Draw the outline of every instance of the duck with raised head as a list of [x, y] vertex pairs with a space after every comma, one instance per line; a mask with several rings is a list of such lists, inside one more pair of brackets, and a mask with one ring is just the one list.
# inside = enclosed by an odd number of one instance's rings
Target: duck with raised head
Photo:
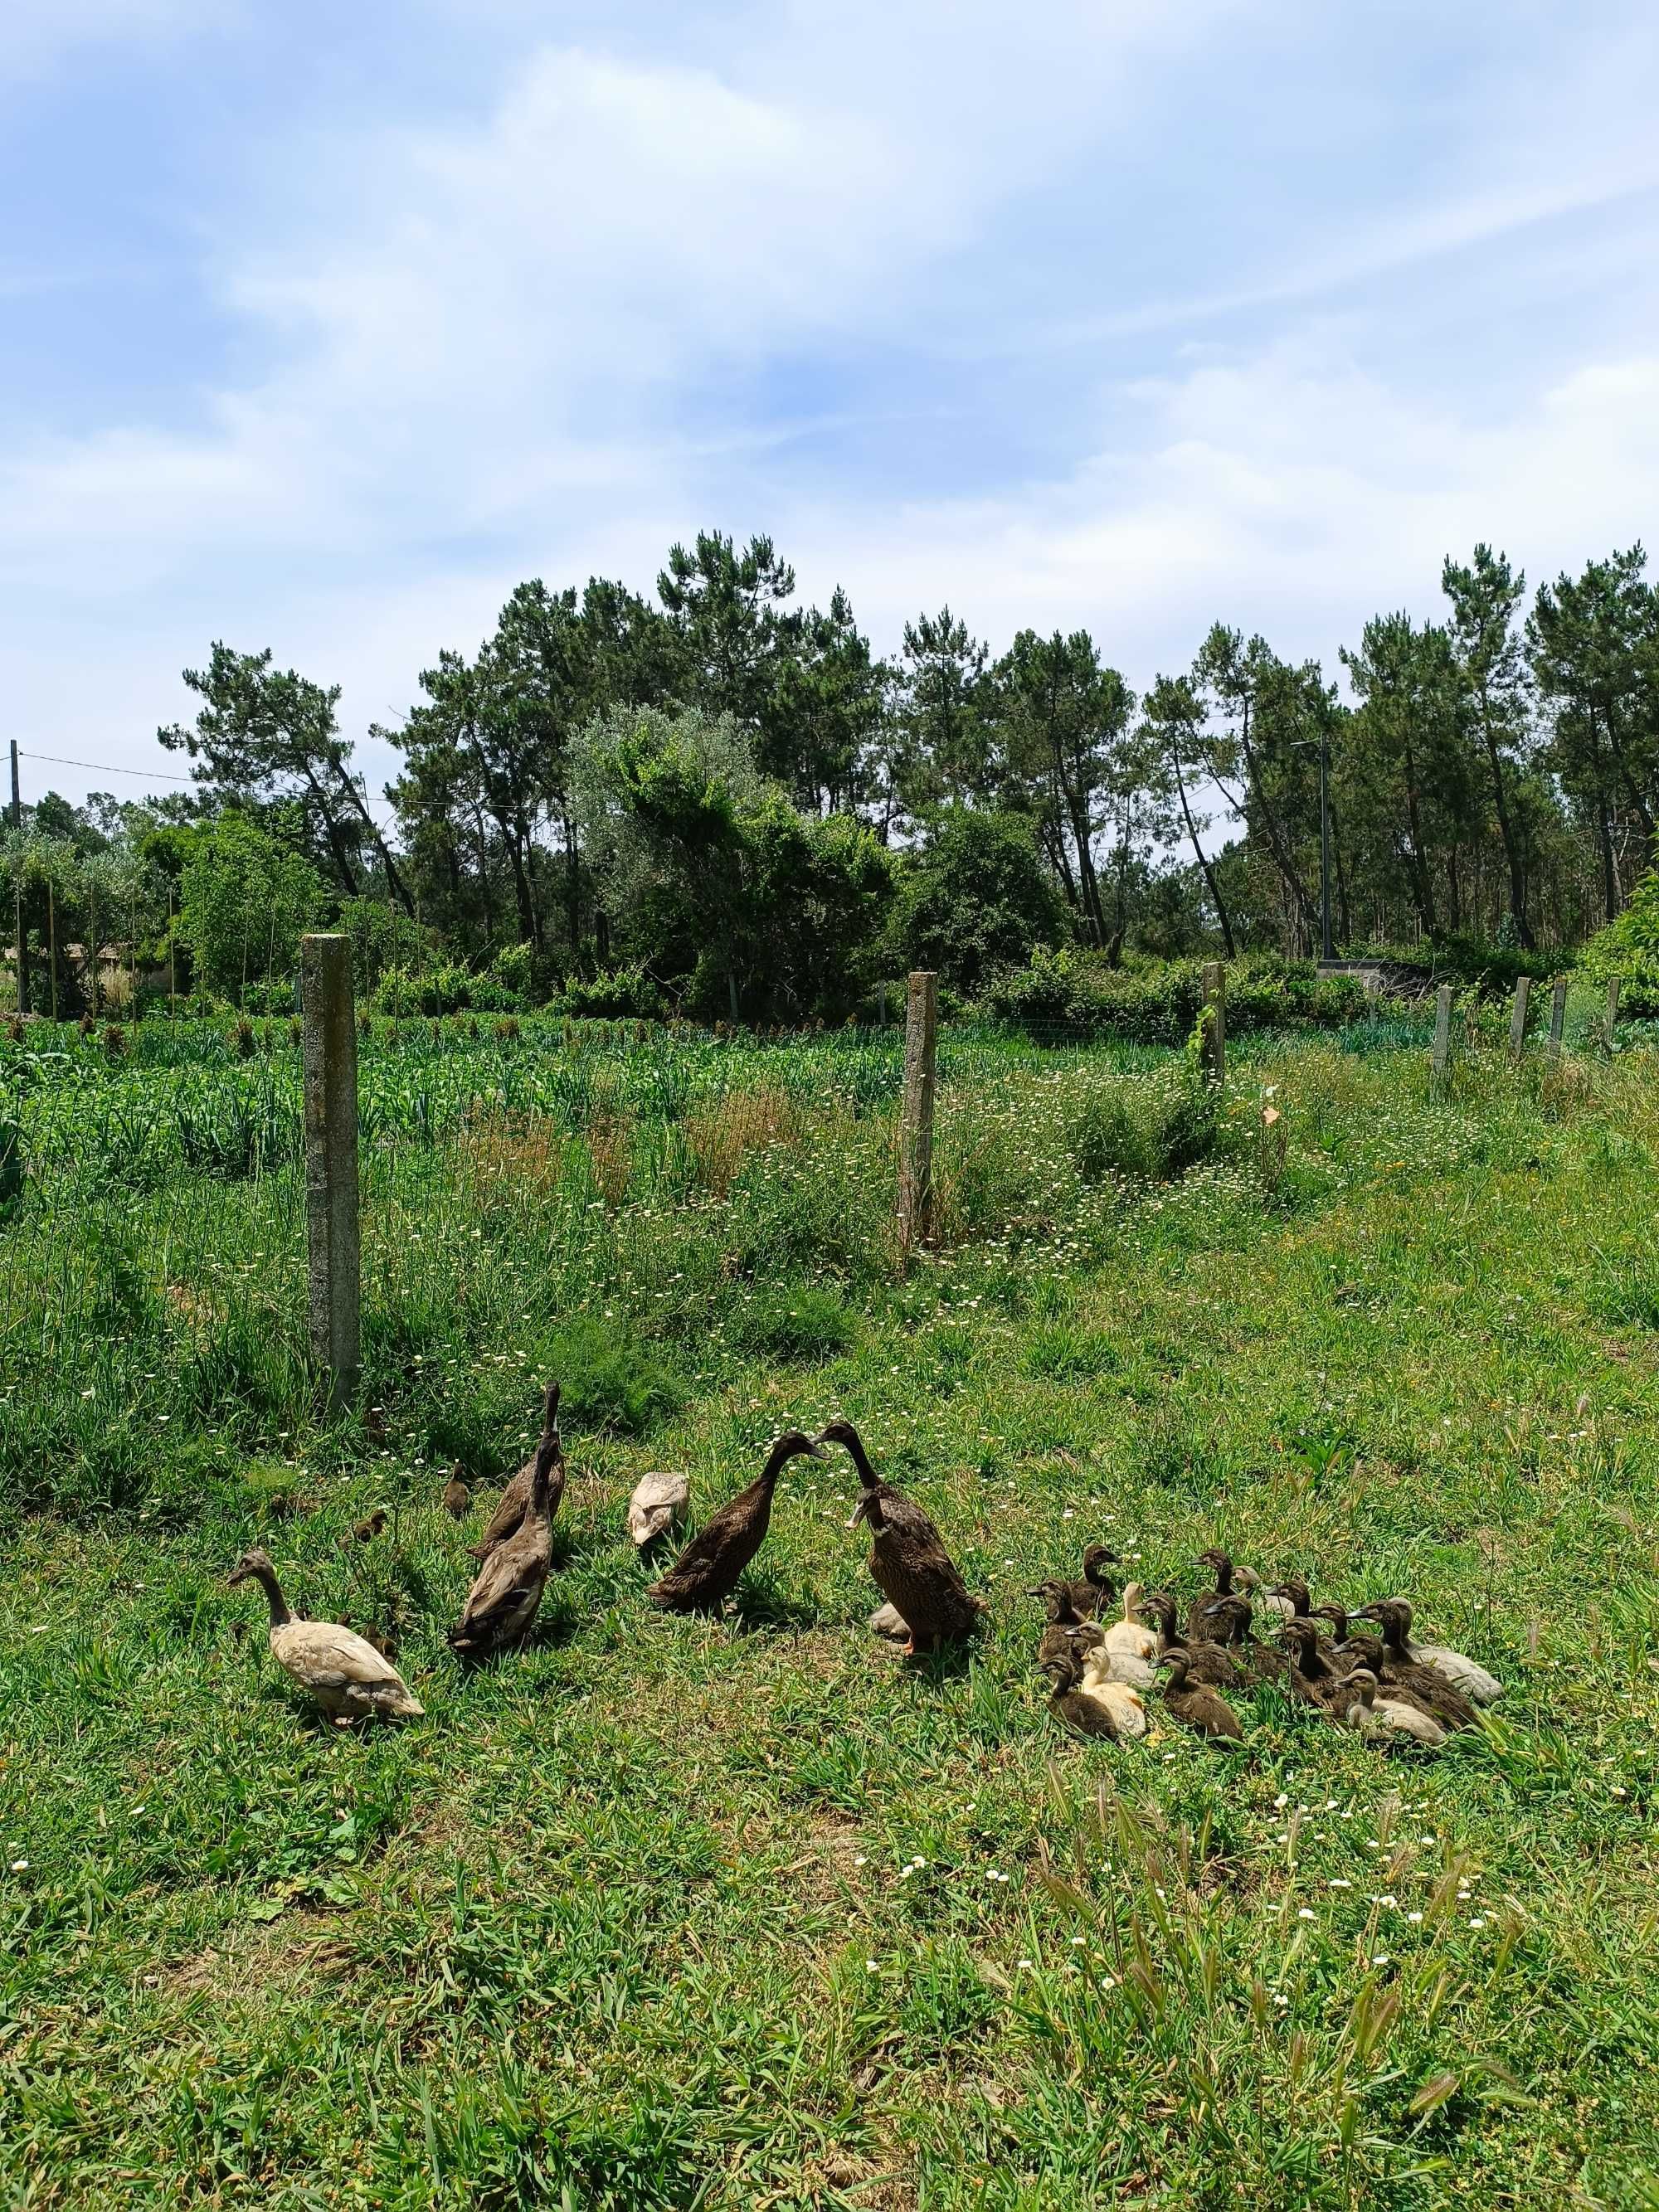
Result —
[[1380, 1695], [1376, 1676], [1367, 1668], [1358, 1668], [1343, 1680], [1341, 1698], [1332, 1709], [1342, 1724], [1364, 1735], [1401, 1735], [1427, 1747], [1437, 1747], [1445, 1741], [1445, 1731], [1433, 1717], [1401, 1698]]
[[1299, 1576], [1291, 1576], [1261, 1593], [1261, 1601], [1267, 1609], [1277, 1612], [1283, 1619], [1306, 1619], [1310, 1617], [1310, 1593], [1306, 1580]]
[[1218, 1688], [1245, 1686], [1249, 1677], [1232, 1654], [1214, 1640], [1185, 1644], [1178, 1633], [1176, 1601], [1170, 1595], [1160, 1592], [1144, 1595], [1139, 1602], [1140, 1614], [1158, 1628], [1161, 1656], [1178, 1650], [1185, 1654], [1188, 1663], [1188, 1680]]
[[530, 1493], [524, 1515], [514, 1533], [493, 1548], [471, 1586], [460, 1621], [448, 1637], [452, 1650], [468, 1658], [480, 1658], [528, 1636], [540, 1607], [551, 1565], [550, 1524], [556, 1468], [562, 1486], [562, 1474], [558, 1433], [556, 1427], [544, 1432], [533, 1467]]
[[1503, 1695], [1503, 1685], [1484, 1667], [1449, 1647], [1417, 1643], [1410, 1635], [1413, 1609], [1406, 1599], [1378, 1600], [1358, 1609], [1356, 1617], [1376, 1620], [1392, 1658], [1397, 1651], [1403, 1660], [1431, 1668], [1475, 1705], [1491, 1705]]
[[849, 1452], [859, 1476], [861, 1495], [848, 1525], [866, 1521], [872, 1532], [870, 1571], [884, 1595], [904, 1620], [910, 1632], [904, 1656], [963, 1638], [973, 1632], [986, 1608], [969, 1590], [929, 1516], [876, 1474], [856, 1427], [849, 1421], [837, 1419], [826, 1425], [818, 1436], [818, 1445], [836, 1442]]
[[1190, 1661], [1188, 1653], [1178, 1646], [1164, 1653], [1158, 1665], [1167, 1675], [1163, 1700], [1175, 1718], [1200, 1734], [1216, 1741], [1243, 1741], [1243, 1730], [1234, 1711], [1213, 1686], [1189, 1680]]
[[1115, 1741], [1130, 1741], [1146, 1736], [1148, 1720], [1140, 1694], [1125, 1684], [1091, 1682], [1084, 1674], [1078, 1655], [1073, 1653], [1056, 1655], [1042, 1669], [1054, 1685], [1049, 1702], [1050, 1711], [1066, 1725], [1084, 1735]]
[[244, 1553], [228, 1578], [233, 1589], [251, 1578], [259, 1581], [267, 1599], [270, 1616], [269, 1647], [278, 1665], [340, 1725], [368, 1717], [407, 1718], [420, 1717], [423, 1711], [389, 1660], [366, 1638], [343, 1625], [300, 1620], [287, 1607], [271, 1559], [258, 1547]]
[[1234, 1656], [1251, 1681], [1283, 1681], [1288, 1665], [1284, 1652], [1257, 1639], [1253, 1632], [1254, 1609], [1249, 1598], [1237, 1591], [1222, 1599], [1211, 1598], [1202, 1609], [1199, 1619], [1208, 1625], [1205, 1634]]
[[508, 1482], [471, 1556], [480, 1562], [487, 1561], [498, 1546], [507, 1541], [519, 1532], [527, 1510], [538, 1461], [550, 1437], [555, 1447], [548, 1517], [556, 1516], [564, 1488], [565, 1471], [557, 1419], [561, 1393], [559, 1382], [551, 1381], [544, 1389], [543, 1429], [536, 1448]]
[[1073, 1655], [1076, 1632], [1085, 1625], [1073, 1597], [1074, 1584], [1052, 1577], [1029, 1591], [1027, 1595], [1044, 1600], [1048, 1624], [1039, 1639], [1036, 1656], [1038, 1671], [1045, 1673], [1054, 1660]]
[[1403, 1630], [1391, 1642], [1388, 1634], [1373, 1636], [1353, 1630], [1341, 1648], [1351, 1670], [1363, 1667], [1376, 1675], [1382, 1693], [1413, 1705], [1430, 1714], [1444, 1729], [1454, 1730], [1474, 1726], [1478, 1716], [1474, 1704], [1438, 1670], [1405, 1656]]
[[1082, 1557], [1082, 1577], [1064, 1583], [1079, 1618], [1098, 1617], [1116, 1599], [1115, 1580], [1106, 1570], [1119, 1563], [1117, 1555], [1103, 1544], [1088, 1546]]
[[1322, 1621], [1329, 1624], [1329, 1639], [1339, 1647], [1346, 1642], [1350, 1633], [1350, 1619], [1346, 1608], [1337, 1601], [1328, 1601], [1310, 1609], [1306, 1617], [1316, 1623]]
[[1211, 1607], [1217, 1601], [1234, 1597], [1235, 1569], [1231, 1556], [1223, 1549], [1212, 1547], [1200, 1553], [1197, 1563], [1210, 1569], [1214, 1576], [1213, 1588], [1200, 1593], [1189, 1605], [1187, 1625], [1189, 1641], [1200, 1640], [1213, 1634], [1214, 1622], [1206, 1619]]
[[1297, 1619], [1280, 1623], [1279, 1640], [1289, 1657], [1288, 1686], [1305, 1701], [1328, 1711], [1347, 1674], [1346, 1666], [1337, 1664], [1333, 1647], [1321, 1638], [1311, 1620]]
[[1124, 1684], [1143, 1692], [1153, 1686], [1160, 1646], [1158, 1633], [1146, 1626], [1140, 1616], [1141, 1583], [1132, 1580], [1122, 1591], [1122, 1617], [1103, 1626], [1097, 1656], [1085, 1662], [1085, 1680], [1099, 1679]]
[[652, 1604], [661, 1609], [685, 1613], [717, 1611], [733, 1593], [743, 1573], [762, 1546], [769, 1531], [776, 1485], [786, 1465], [799, 1456], [824, 1457], [820, 1446], [796, 1428], [775, 1439], [759, 1477], [719, 1510], [684, 1549], [671, 1568], [645, 1593]]

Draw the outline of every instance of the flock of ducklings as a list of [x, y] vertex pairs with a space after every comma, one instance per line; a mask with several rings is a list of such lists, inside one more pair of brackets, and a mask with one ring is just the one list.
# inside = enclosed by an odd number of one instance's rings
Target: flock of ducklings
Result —
[[[1215, 1583], [1192, 1600], [1182, 1623], [1175, 1597], [1129, 1581], [1122, 1590], [1121, 1619], [1102, 1619], [1117, 1601], [1110, 1552], [1097, 1544], [1084, 1553], [1082, 1580], [1050, 1578], [1030, 1594], [1045, 1601], [1048, 1624], [1037, 1643], [1037, 1668], [1051, 1682], [1050, 1710], [1064, 1725], [1084, 1735], [1121, 1741], [1146, 1736], [1149, 1723], [1145, 1697], [1164, 1676], [1164, 1706], [1180, 1723], [1218, 1743], [1243, 1742], [1245, 1731], [1224, 1692], [1272, 1681], [1335, 1723], [1378, 1741], [1395, 1739], [1437, 1747], [1450, 1731], [1474, 1725], [1477, 1708], [1496, 1702], [1503, 1686], [1485, 1668], [1455, 1650], [1412, 1640], [1413, 1607], [1405, 1599], [1379, 1600], [1350, 1613], [1335, 1601], [1312, 1606], [1307, 1581], [1294, 1576], [1271, 1588], [1219, 1548], [1199, 1555]], [[1272, 1643], [1258, 1639], [1255, 1627], [1258, 1605], [1276, 1632]], [[1376, 1632], [1355, 1629], [1361, 1620], [1375, 1622]]]
[[[1085, 1553], [1081, 1581], [1048, 1580], [1038, 1588], [1049, 1619], [1037, 1647], [1038, 1668], [1052, 1682], [1051, 1710], [1067, 1727], [1088, 1735], [1124, 1741], [1146, 1734], [1146, 1694], [1163, 1674], [1164, 1706], [1176, 1720], [1215, 1741], [1242, 1741], [1243, 1728], [1222, 1692], [1269, 1680], [1360, 1733], [1437, 1744], [1501, 1693], [1496, 1679], [1459, 1653], [1411, 1642], [1411, 1607], [1403, 1600], [1380, 1601], [1352, 1616], [1376, 1621], [1379, 1633], [1357, 1632], [1340, 1606], [1310, 1607], [1307, 1584], [1296, 1577], [1263, 1592], [1261, 1578], [1218, 1550], [1202, 1554], [1215, 1584], [1193, 1601], [1182, 1626], [1174, 1598], [1127, 1583], [1118, 1620], [1100, 1617], [1117, 1601], [1109, 1551], [1097, 1545]], [[871, 1626], [902, 1641], [906, 1656], [966, 1638], [987, 1608], [967, 1588], [929, 1516], [877, 1474], [855, 1426], [837, 1418], [812, 1437], [792, 1429], [773, 1442], [759, 1477], [719, 1510], [646, 1594], [658, 1607], [684, 1613], [718, 1611], [766, 1539], [778, 1477], [791, 1461], [840, 1443], [853, 1459], [861, 1492], [849, 1524], [871, 1530], [870, 1571], [885, 1598]], [[479, 1567], [449, 1645], [461, 1657], [477, 1661], [524, 1642], [535, 1624], [551, 1568], [551, 1527], [566, 1482], [556, 1382], [548, 1385], [538, 1448], [508, 1483], [472, 1555]], [[340, 1726], [368, 1717], [408, 1718], [423, 1712], [387, 1652], [347, 1624], [305, 1620], [289, 1609], [270, 1556], [253, 1548], [232, 1570], [231, 1586], [257, 1579], [269, 1601], [270, 1652], [278, 1663]], [[629, 1534], [642, 1552], [670, 1529], [689, 1499], [684, 1474], [656, 1473], [644, 1476], [628, 1503]], [[457, 1471], [446, 1486], [441, 1503], [459, 1520], [471, 1512], [471, 1493]], [[1258, 1595], [1279, 1628], [1277, 1644], [1257, 1640], [1252, 1598]], [[385, 1524], [381, 1511], [357, 1528], [366, 1540]]]

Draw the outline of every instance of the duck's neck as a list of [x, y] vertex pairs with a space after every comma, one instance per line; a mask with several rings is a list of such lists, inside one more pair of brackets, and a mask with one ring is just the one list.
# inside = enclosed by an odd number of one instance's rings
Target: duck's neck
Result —
[[859, 1432], [849, 1425], [843, 1441], [858, 1472], [861, 1486], [867, 1491], [875, 1488], [878, 1480]]
[[274, 1571], [260, 1569], [258, 1577], [268, 1601], [270, 1626], [273, 1630], [289, 1624], [293, 1617], [287, 1605]]
[[1227, 1597], [1234, 1594], [1233, 1588], [1234, 1568], [1231, 1559], [1224, 1558], [1216, 1569], [1216, 1595]]

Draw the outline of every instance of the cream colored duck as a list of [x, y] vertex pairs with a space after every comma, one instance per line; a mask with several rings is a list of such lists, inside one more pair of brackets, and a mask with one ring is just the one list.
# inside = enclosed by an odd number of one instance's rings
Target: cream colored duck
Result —
[[272, 1561], [264, 1550], [255, 1547], [244, 1554], [228, 1577], [231, 1588], [256, 1578], [264, 1589], [270, 1611], [270, 1649], [277, 1663], [339, 1726], [369, 1717], [413, 1718], [424, 1712], [392, 1663], [364, 1638], [342, 1625], [298, 1620], [286, 1605]]
[[684, 1473], [656, 1471], [643, 1474], [630, 1497], [627, 1510], [627, 1531], [636, 1549], [643, 1551], [666, 1532], [684, 1512], [690, 1498], [689, 1479]]
[[1358, 1668], [1345, 1678], [1334, 1715], [1345, 1725], [1364, 1735], [1399, 1735], [1430, 1748], [1444, 1743], [1446, 1732], [1437, 1720], [1419, 1708], [1397, 1698], [1379, 1696], [1377, 1678], [1369, 1668]]
[[1098, 1645], [1091, 1644], [1085, 1661], [1085, 1683], [1091, 1687], [1097, 1680], [1117, 1683], [1143, 1692], [1153, 1686], [1161, 1650], [1160, 1637], [1140, 1620], [1138, 1609], [1144, 1587], [1138, 1582], [1130, 1582], [1124, 1589], [1122, 1618], [1104, 1627]]

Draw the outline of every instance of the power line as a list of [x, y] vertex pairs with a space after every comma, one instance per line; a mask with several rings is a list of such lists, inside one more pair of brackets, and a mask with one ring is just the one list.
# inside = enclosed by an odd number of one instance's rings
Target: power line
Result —
[[[20, 746], [17, 750], [19, 757], [62, 765], [71, 765], [94, 773], [122, 775], [146, 781], [161, 780], [187, 784], [197, 782], [196, 777], [154, 769], [143, 770], [32, 752]], [[396, 812], [394, 803], [384, 799], [370, 799], [364, 794], [364, 804], [370, 808], [381, 807]]]

